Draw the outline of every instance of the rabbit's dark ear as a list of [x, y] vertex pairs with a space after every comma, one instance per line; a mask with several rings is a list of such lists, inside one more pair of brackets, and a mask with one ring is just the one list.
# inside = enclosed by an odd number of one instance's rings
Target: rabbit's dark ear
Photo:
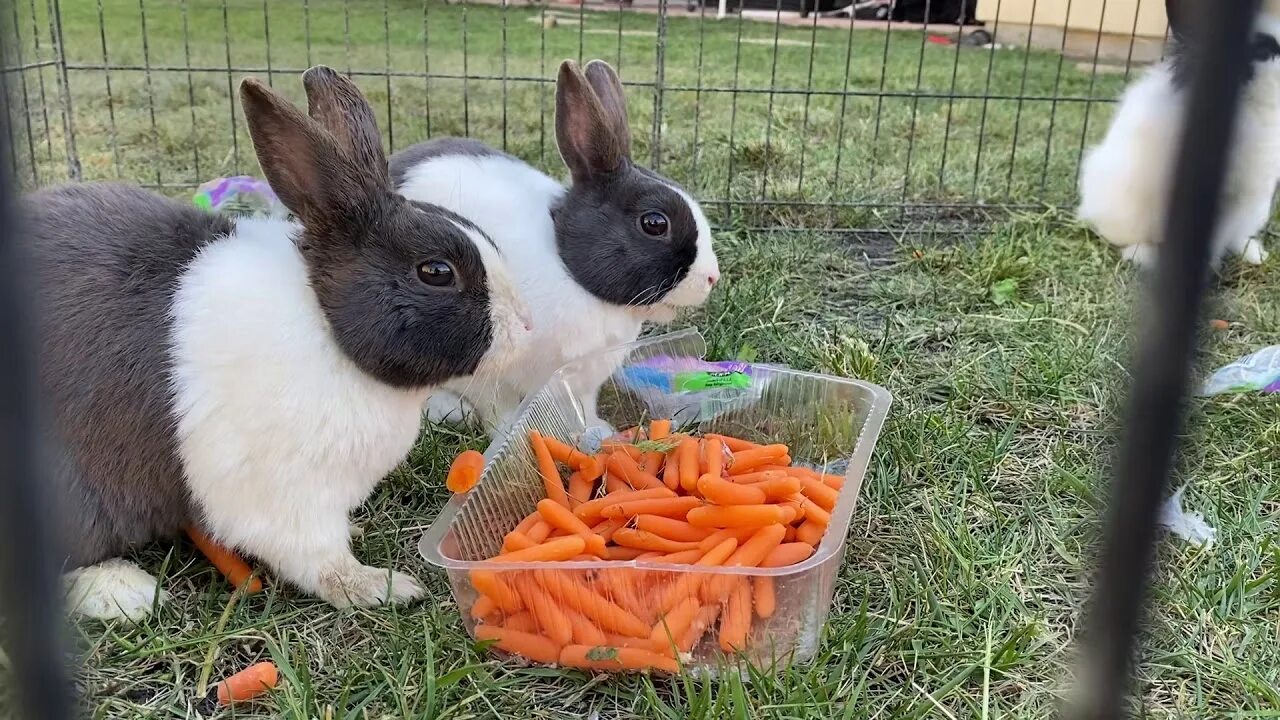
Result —
[[576, 183], [594, 176], [613, 173], [623, 168], [627, 159], [626, 147], [617, 137], [613, 129], [613, 124], [580, 68], [572, 60], [566, 60], [560, 67], [556, 91], [556, 112], [555, 121], [558, 149]]
[[1165, 0], [1166, 14], [1171, 35], [1176, 39], [1184, 43], [1191, 38], [1195, 17], [1195, 10], [1194, 5], [1197, 0]]
[[386, 187], [390, 186], [386, 157], [381, 144], [381, 138], [372, 109], [357, 86], [348, 78], [323, 65], [317, 65], [303, 73], [303, 82], [308, 101], [308, 110], [311, 117], [328, 131], [337, 145], [343, 149], [359, 169], [369, 173]]
[[597, 96], [606, 115], [610, 119], [615, 137], [621, 145], [624, 153], [630, 156], [630, 146], [631, 142], [624, 88], [615, 70], [607, 63], [601, 60], [593, 60], [585, 67], [585, 76]]

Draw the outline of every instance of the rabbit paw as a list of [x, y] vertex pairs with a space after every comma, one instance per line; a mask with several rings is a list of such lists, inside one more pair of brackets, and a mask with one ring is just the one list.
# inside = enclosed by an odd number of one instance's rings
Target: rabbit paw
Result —
[[463, 425], [467, 419], [469, 409], [461, 399], [452, 393], [444, 392], [439, 392], [431, 394], [427, 401], [425, 410], [428, 420], [434, 423], [454, 426]]
[[403, 573], [364, 565], [355, 564], [330, 571], [321, 577], [319, 595], [325, 601], [338, 608], [353, 606], [367, 607], [391, 603], [407, 602], [421, 597], [424, 591], [415, 578]]
[[101, 620], [127, 619], [137, 621], [149, 615], [154, 604], [162, 604], [167, 598], [166, 593], [158, 588], [156, 579], [131, 562], [119, 559], [112, 559], [93, 566], [78, 569], [66, 574], [64, 581], [67, 591], [67, 604], [73, 613], [86, 617]]
[[1263, 247], [1261, 242], [1255, 238], [1251, 238], [1244, 246], [1240, 254], [1242, 261], [1251, 265], [1262, 265], [1270, 255]]

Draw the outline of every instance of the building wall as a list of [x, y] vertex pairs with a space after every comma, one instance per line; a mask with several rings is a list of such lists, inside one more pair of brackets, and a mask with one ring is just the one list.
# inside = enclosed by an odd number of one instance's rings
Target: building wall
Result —
[[1103, 32], [1127, 36], [1134, 34], [1147, 37], [1164, 37], [1167, 25], [1163, 0], [978, 0], [977, 17], [983, 21], [1055, 27], [1094, 32], [1101, 28]]

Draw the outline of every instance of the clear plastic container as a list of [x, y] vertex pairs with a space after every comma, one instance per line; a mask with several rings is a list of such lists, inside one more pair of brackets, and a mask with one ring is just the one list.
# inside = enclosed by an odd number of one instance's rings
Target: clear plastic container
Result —
[[[615, 370], [639, 359], [664, 356], [703, 358], [706, 344], [696, 330], [643, 339], [583, 362], [564, 366], [542, 389], [526, 401], [516, 419], [488, 449], [483, 477], [470, 493], [452, 498], [423, 537], [419, 549], [426, 561], [445, 569], [468, 631], [475, 637], [477, 622], [471, 611], [480, 597], [471, 581], [472, 570], [488, 571], [509, 587], [543, 587], [559, 609], [573, 610], [573, 594], [586, 589], [632, 612], [643, 624], [653, 623], [681, 579], [734, 593], [739, 585], [772, 584], [777, 605], [765, 619], [754, 613], [746, 641], [730, 654], [722, 650], [717, 622], [693, 645], [677, 653], [684, 667], [720, 668], [745, 659], [759, 666], [775, 662], [804, 662], [813, 656], [831, 606], [834, 586], [861, 483], [892, 398], [886, 390], [872, 383], [766, 366], [754, 366], [764, 392], [742, 393], [739, 401], [721, 398], [712, 409], [700, 411], [694, 424], [677, 425], [676, 432], [720, 433], [763, 443], [786, 443], [795, 463], [846, 477], [827, 530], [813, 555], [798, 564], [779, 568], [708, 568], [643, 561], [574, 561], [554, 563], [510, 563], [488, 560], [499, 552], [505, 534], [532, 512], [545, 493], [527, 437], [529, 429], [577, 445], [587, 431], [588, 415], [567, 380], [584, 370], [599, 378], [599, 362], [610, 362]], [[616, 371], [599, 392], [598, 415], [615, 428], [631, 427], [652, 419], [650, 407], [660, 407], [664, 399], [629, 389]], [[715, 595], [703, 590], [700, 605], [714, 606]], [[508, 620], [501, 608], [488, 617], [490, 623]], [[608, 635], [622, 636], [624, 627], [603, 628]], [[574, 636], [573, 644], [599, 643]]]

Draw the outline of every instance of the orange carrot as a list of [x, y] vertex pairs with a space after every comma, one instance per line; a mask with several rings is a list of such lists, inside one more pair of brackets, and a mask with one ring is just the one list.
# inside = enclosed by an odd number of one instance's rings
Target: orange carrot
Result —
[[565, 572], [540, 571], [535, 573], [536, 580], [547, 592], [578, 612], [595, 622], [600, 629], [637, 637], [647, 637], [651, 629], [634, 615], [596, 593], [575, 578], [567, 577]]
[[598, 557], [604, 557], [606, 545], [605, 540], [592, 532], [590, 527], [565, 507], [549, 499], [545, 499], [538, 502], [537, 507], [539, 512], [549, 524], [573, 534], [583, 540], [589, 553]]
[[602, 517], [602, 511], [606, 508], [624, 501], [669, 498], [676, 498], [676, 493], [664, 487], [641, 490], [627, 490], [607, 495], [584, 503], [575, 509], [574, 513], [585, 521], [589, 521]]
[[764, 503], [766, 499], [765, 491], [750, 485], [741, 485], [728, 481], [717, 475], [706, 473], [699, 478], [697, 486], [698, 492], [706, 499], [719, 505], [727, 506], [746, 505], [756, 505]]
[[806, 516], [806, 508], [812, 506], [816, 507], [813, 503], [806, 498], [802, 497], [798, 499], [786, 500], [781, 500], [776, 504], [789, 508], [793, 513], [792, 518], [788, 523], [800, 522], [804, 520]]
[[774, 578], [767, 576], [756, 576], [751, 579], [756, 615], [762, 619], [771, 617], [776, 609], [776, 596]]
[[550, 454], [554, 460], [565, 465], [574, 471], [581, 471], [584, 462], [591, 460], [591, 456], [576, 448], [555, 438], [548, 436], [543, 436], [543, 440], [547, 447]]
[[616, 561], [627, 561], [641, 559], [648, 552], [641, 549], [630, 547], [623, 547], [612, 545], [606, 548], [605, 559]]
[[527, 575], [514, 578], [512, 583], [536, 620], [542, 634], [561, 646], [566, 645], [573, 641], [573, 624], [560, 604], [541, 589], [540, 585]]
[[528, 534], [535, 524], [541, 521], [541, 515], [535, 511], [527, 515], [513, 530], [526, 534]]
[[585, 541], [579, 536], [567, 536], [560, 538], [552, 539], [533, 547], [505, 554], [494, 559], [503, 562], [529, 562], [560, 561], [567, 560], [582, 553], [586, 546]]
[[686, 542], [699, 542], [714, 534], [712, 530], [704, 528], [696, 528], [684, 521], [663, 516], [646, 514], [635, 516], [634, 521], [637, 529], [647, 531], [675, 541]]
[[[762, 490], [769, 499], [778, 499], [787, 498], [798, 493], [802, 486], [800, 480], [795, 477], [781, 476], [746, 484]], [[733, 482], [742, 484], [744, 476], [733, 478]], [[773, 474], [773, 470], [761, 474]]]
[[[669, 612], [685, 599], [694, 595], [705, 579], [710, 578], [706, 573], [681, 573], [679, 577], [667, 590], [661, 601], [660, 608], [662, 612]], [[706, 553], [694, 565], [700, 567], [714, 567], [722, 565], [735, 551], [739, 545], [735, 538], [728, 538]]]
[[721, 543], [727, 538], [733, 538], [739, 543], [744, 542], [754, 534], [756, 528], [724, 528], [716, 531], [699, 543], [699, 549], [706, 553]]
[[542, 436], [535, 431], [529, 431], [529, 438], [532, 445], [546, 492], [546, 497], [564, 506], [569, 507], [568, 497], [558, 469]]
[[511, 630], [499, 626], [481, 625], [476, 627], [475, 633], [477, 640], [493, 640], [495, 646], [507, 652], [546, 664], [554, 664], [559, 659], [560, 649], [553, 641], [535, 634]]
[[680, 639], [693, 623], [700, 609], [698, 601], [692, 597], [688, 597], [669, 612], [665, 613], [653, 627], [650, 636], [650, 641], [655, 649], [666, 648], [677, 644]]
[[484, 456], [476, 450], [466, 450], [458, 455], [451, 464], [446, 480], [446, 487], [453, 493], [464, 493], [469, 491], [478, 483], [484, 467]]
[[529, 548], [538, 544], [527, 535], [518, 531], [513, 531], [504, 536], [502, 548], [502, 553], [508, 553]]
[[607, 440], [602, 443], [600, 448], [603, 454], [607, 456], [615, 452], [622, 452], [637, 463], [642, 461], [644, 455], [642, 450], [634, 444]]
[[820, 476], [823, 483], [828, 486], [838, 491], [843, 489], [845, 482], [845, 477], [831, 474], [825, 474], [825, 473]]
[[627, 547], [669, 553], [697, 549], [697, 542], [678, 542], [644, 530], [633, 529], [624, 527], [614, 533], [614, 542]]
[[693, 549], [661, 555], [653, 560], [655, 561], [670, 564], [695, 564], [705, 553], [700, 549], [697, 548]]
[[807, 543], [799, 542], [788, 542], [779, 545], [762, 560], [759, 566], [768, 568], [777, 567], [784, 567], [800, 563], [812, 555], [815, 547]]
[[[728, 475], [738, 475], [757, 470], [767, 465], [774, 464], [786, 464], [790, 462], [787, 445], [768, 445], [735, 453], [729, 467]], [[785, 457], [786, 462], [782, 462]]]
[[584, 480], [593, 483], [603, 475], [605, 470], [603, 462], [597, 457], [588, 455], [581, 461], [576, 471], [581, 475]]
[[759, 444], [738, 438], [720, 434], [707, 433], [707, 437], [714, 437], [721, 441], [724, 446], [728, 448], [731, 452], [736, 453], [761, 447]]
[[812, 521], [806, 521], [797, 529], [796, 538], [798, 541], [803, 542], [815, 547], [820, 543], [827, 527]]
[[680, 481], [679, 460], [677, 452], [673, 452], [667, 456], [663, 468], [663, 483], [668, 489], [675, 490], [680, 487]]
[[701, 607], [698, 614], [691, 625], [677, 642], [677, 648], [680, 653], [690, 653], [720, 614], [721, 609], [719, 605], [706, 605]]
[[605, 479], [606, 483], [606, 491], [610, 494], [625, 492], [632, 489], [625, 479], [616, 474], [608, 474]]
[[534, 633], [538, 632], [538, 626], [535, 618], [529, 611], [523, 611], [506, 617], [500, 625], [507, 629], [522, 632]]
[[553, 528], [546, 521], [541, 518], [539, 513], [539, 519], [526, 534], [528, 538], [532, 540], [536, 543], [540, 543], [548, 538]]
[[474, 588], [484, 596], [488, 596], [503, 612], [513, 613], [523, 609], [524, 604], [519, 594], [512, 590], [498, 573], [486, 570], [471, 570], [470, 579]]
[[797, 532], [797, 528], [793, 525], [788, 524], [786, 533], [784, 536], [784, 543], [790, 543], [795, 541], [796, 536]]
[[680, 485], [687, 492], [693, 492], [696, 487], [696, 483], [700, 473], [699, 450], [700, 446], [699, 441], [693, 438], [684, 438], [678, 447], [676, 453], [676, 462], [679, 469]]
[[838, 500], [839, 492], [814, 478], [801, 478], [801, 493], [828, 511], [832, 510]]
[[630, 486], [637, 489], [644, 489], [664, 487], [663, 482], [643, 469], [625, 453], [616, 451], [611, 454], [606, 462], [606, 468], [610, 475], [616, 475], [620, 477]]
[[261, 592], [263, 583], [253, 575], [253, 571], [237, 554], [214, 541], [202, 532], [193, 527], [188, 527], [185, 532], [200, 551], [224, 576], [236, 589], [243, 588], [245, 593], [250, 594]]
[[630, 500], [616, 503], [605, 508], [601, 514], [608, 518], [621, 517], [631, 517], [642, 514], [652, 514], [679, 518], [687, 515], [704, 504], [699, 498], [691, 497], [678, 497], [673, 498], [638, 500]]
[[484, 619], [493, 615], [500, 610], [495, 601], [491, 598], [485, 595], [481, 594], [473, 604], [470, 613], [471, 617], [478, 619]]
[[617, 518], [615, 519], [608, 519], [601, 522], [592, 527], [592, 532], [604, 538], [607, 543], [612, 541], [612, 538], [615, 532], [625, 526], [628, 521], [624, 518]]
[[731, 653], [745, 648], [751, 622], [751, 590], [745, 579], [735, 577], [736, 582], [729, 597], [721, 624], [719, 639], [721, 649], [725, 652]]
[[[655, 419], [650, 423], [648, 440], [653, 441], [663, 440], [670, 436], [672, 422], [668, 419]], [[662, 464], [665, 454], [658, 451], [645, 452], [642, 468], [649, 474], [656, 475]]]
[[785, 470], [771, 469], [766, 470], [760, 470], [733, 476], [732, 481], [741, 484], [754, 484], [768, 481], [781, 479], [787, 477], [789, 473]]
[[590, 500], [595, 488], [593, 481], [585, 479], [581, 472], [575, 471], [569, 477], [567, 482], [568, 486], [569, 495], [575, 506]]
[[564, 648], [560, 654], [559, 661], [561, 665], [583, 669], [609, 671], [632, 670], [656, 670], [674, 674], [679, 672], [679, 666], [675, 659], [647, 650], [632, 648], [592, 647], [581, 645], [572, 645]]
[[704, 438], [703, 445], [703, 459], [702, 474], [718, 477], [723, 474], [724, 461], [723, 454], [723, 446], [720, 440], [715, 437]]
[[277, 686], [279, 678], [278, 670], [275, 664], [269, 661], [265, 661], [253, 665], [232, 675], [217, 684], [217, 697], [220, 704], [225, 706], [233, 703], [251, 700], [266, 693]]
[[794, 518], [794, 511], [790, 508], [779, 505], [737, 505], [735, 506], [703, 506], [690, 509], [686, 518], [689, 523], [696, 527], [762, 527], [774, 524], [791, 522]]
[[638, 618], [647, 614], [652, 608], [645, 605], [638, 591], [634, 573], [619, 569], [608, 568], [601, 571], [597, 576], [596, 586], [600, 591], [602, 596]]
[[831, 520], [831, 514], [814, 501], [806, 497], [802, 503], [804, 510], [803, 516], [798, 515], [797, 520], [802, 517], [807, 521], [812, 521], [818, 524], [825, 526], [829, 525]]
[[[785, 527], [780, 524], [775, 524], [760, 529], [748, 540], [740, 545], [737, 549], [724, 563], [724, 567], [757, 567], [775, 549], [780, 545], [785, 533]], [[710, 602], [718, 601], [730, 592], [733, 584], [740, 576], [727, 575], [717, 577], [707, 585], [704, 599]]]
[[[633, 648], [654, 651], [665, 656], [669, 651], [668, 649], [654, 650], [649, 638], [639, 638], [605, 633], [606, 642], [602, 644], [608, 647], [623, 648]], [[674, 656], [674, 652], [669, 655]]]
[[565, 609], [565, 615], [569, 617], [572, 625], [573, 643], [582, 645], [597, 646], [607, 644], [607, 637], [592, 621], [572, 609]]

